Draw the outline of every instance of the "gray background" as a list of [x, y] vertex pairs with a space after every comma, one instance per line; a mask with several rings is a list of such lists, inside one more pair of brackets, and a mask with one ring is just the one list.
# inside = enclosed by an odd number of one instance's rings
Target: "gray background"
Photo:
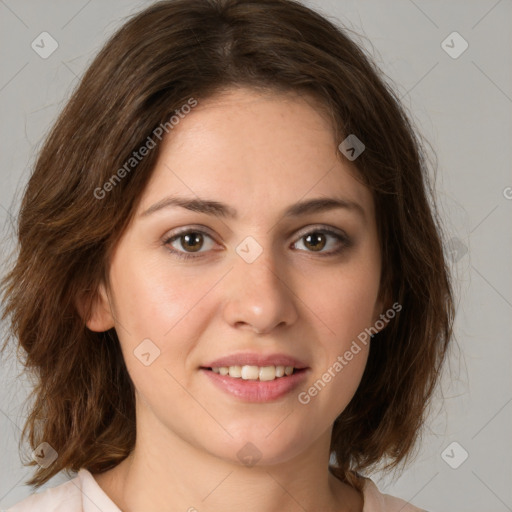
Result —
[[[304, 2], [363, 36], [358, 41], [368, 49], [387, 76], [393, 81], [408, 111], [438, 154], [438, 171], [436, 189], [451, 251], [451, 265], [457, 276], [457, 344], [452, 352], [418, 454], [406, 471], [395, 478], [371, 475], [382, 490], [401, 497], [431, 511], [503, 512], [512, 510], [512, 467], [511, 460], [512, 437], [511, 334], [512, 285], [511, 261], [512, 159], [512, 0], [459, 1], [413, 0], [317, 0]], [[121, 0], [46, 0], [0, 0], [0, 57], [1, 61], [0, 102], [2, 112], [0, 166], [0, 220], [3, 228], [2, 261], [7, 255], [21, 192], [43, 138], [86, 67], [105, 40], [127, 17], [152, 2]], [[22, 483], [31, 473], [21, 465], [18, 442], [26, 411], [22, 404], [31, 387], [27, 378], [16, 378], [21, 369], [12, 356], [2, 363], [0, 402], [0, 507], [7, 508], [31, 493]], [[51, 56], [43, 60], [30, 46], [42, 31], [48, 31], [60, 46]], [[440, 44], [455, 30], [469, 43], [469, 48], [457, 58], [450, 57]], [[68, 479], [61, 473], [42, 488], [53, 487]], [[461, 48], [461, 40], [448, 41], [454, 52]], [[30, 449], [23, 447], [21, 457], [30, 458]], [[461, 465], [465, 450], [469, 456]]]

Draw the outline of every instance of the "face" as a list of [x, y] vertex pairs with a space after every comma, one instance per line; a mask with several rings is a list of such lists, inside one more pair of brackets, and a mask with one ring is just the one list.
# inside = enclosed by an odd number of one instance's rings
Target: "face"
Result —
[[[356, 391], [367, 361], [368, 345], [359, 344], [359, 351], [349, 360], [344, 356], [364, 329], [374, 324], [384, 309], [379, 297], [380, 253], [372, 194], [357, 179], [354, 168], [339, 155], [330, 123], [312, 101], [295, 95], [263, 94], [236, 88], [201, 103], [172, 131], [172, 137], [164, 141], [159, 159], [134, 217], [113, 252], [109, 270], [109, 291], [101, 287], [100, 300], [87, 325], [97, 332], [115, 326], [129, 373], [136, 387], [137, 411], [171, 443], [179, 440], [213, 456], [240, 463], [242, 446], [270, 464], [287, 461], [305, 452], [327, 434]], [[281, 376], [283, 366], [295, 366], [294, 374]], [[182, 207], [170, 199], [180, 199]]]

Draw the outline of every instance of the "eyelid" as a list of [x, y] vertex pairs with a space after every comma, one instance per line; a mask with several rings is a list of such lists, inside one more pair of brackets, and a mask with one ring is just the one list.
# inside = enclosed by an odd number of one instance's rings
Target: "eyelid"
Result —
[[329, 225], [321, 224], [312, 224], [314, 225], [309, 225], [302, 229], [297, 232], [294, 232], [294, 237], [298, 239], [312, 232], [320, 231], [335, 234], [340, 236], [348, 240], [349, 238], [348, 234], [343, 230]]
[[163, 240], [169, 240], [190, 232], [197, 232], [204, 233], [211, 237], [212, 239], [216, 240], [216, 236], [211, 229], [203, 225], [188, 225], [181, 228], [177, 228], [168, 234], [164, 235]]
[[[181, 236], [190, 233], [195, 232], [200, 233], [206, 235], [212, 239], [215, 243], [220, 244], [223, 237], [218, 237], [211, 229], [203, 225], [198, 224], [194, 225], [188, 225], [171, 231], [163, 236], [162, 241], [163, 245], [167, 245]], [[183, 254], [189, 254], [191, 255], [195, 253], [189, 253], [183, 252]], [[201, 254], [200, 250], [197, 254]]]

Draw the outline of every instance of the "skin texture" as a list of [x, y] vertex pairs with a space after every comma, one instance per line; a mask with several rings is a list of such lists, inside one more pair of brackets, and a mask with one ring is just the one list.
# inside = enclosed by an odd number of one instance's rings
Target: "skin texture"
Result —
[[[340, 156], [330, 123], [312, 99], [290, 94], [257, 92], [249, 89], [233, 89], [201, 103], [176, 126], [164, 146], [134, 218], [111, 255], [108, 287], [103, 285], [87, 327], [98, 332], [115, 326], [136, 392], [137, 441], [133, 453], [113, 470], [93, 476], [122, 511], [198, 510], [293, 511], [305, 510], [362, 511], [362, 496], [328, 472], [330, 438], [333, 422], [355, 393], [367, 361], [367, 345], [305, 406], [298, 401], [298, 393], [310, 387], [348, 348], [365, 327], [372, 326], [385, 309], [379, 293], [381, 260], [372, 194], [357, 180], [353, 166]], [[247, 403], [214, 387], [199, 367], [219, 357], [247, 350], [260, 354], [283, 353], [299, 358], [309, 366], [306, 383], [280, 399], [265, 403]], [[216, 200], [238, 210], [238, 219], [221, 218], [172, 206], [143, 217], [139, 214], [169, 195]], [[343, 208], [284, 219], [283, 211], [296, 202], [321, 197], [343, 198], [359, 204], [364, 212]], [[165, 242], [183, 226], [206, 232], [196, 259], [184, 260], [169, 252], [169, 247], [186, 254], [188, 247], [182, 237], [165, 246]], [[344, 232], [353, 240], [347, 247], [328, 234], [324, 246], [314, 240], [309, 245], [305, 236], [328, 227]], [[247, 263], [235, 250], [248, 235], [254, 238], [264, 251], [253, 263]], [[161, 352], [149, 366], [143, 365], [133, 352], [148, 337]], [[236, 454], [248, 441], [257, 447], [262, 457], [255, 466], [245, 467]], [[322, 256], [341, 247], [340, 255]]]

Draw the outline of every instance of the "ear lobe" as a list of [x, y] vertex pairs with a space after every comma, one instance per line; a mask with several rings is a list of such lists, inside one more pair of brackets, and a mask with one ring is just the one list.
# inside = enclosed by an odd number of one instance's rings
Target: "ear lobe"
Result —
[[84, 292], [76, 302], [77, 308], [82, 318], [90, 330], [96, 332], [105, 332], [115, 326], [111, 309], [110, 302], [104, 285], [102, 281], [95, 293], [88, 292]]

